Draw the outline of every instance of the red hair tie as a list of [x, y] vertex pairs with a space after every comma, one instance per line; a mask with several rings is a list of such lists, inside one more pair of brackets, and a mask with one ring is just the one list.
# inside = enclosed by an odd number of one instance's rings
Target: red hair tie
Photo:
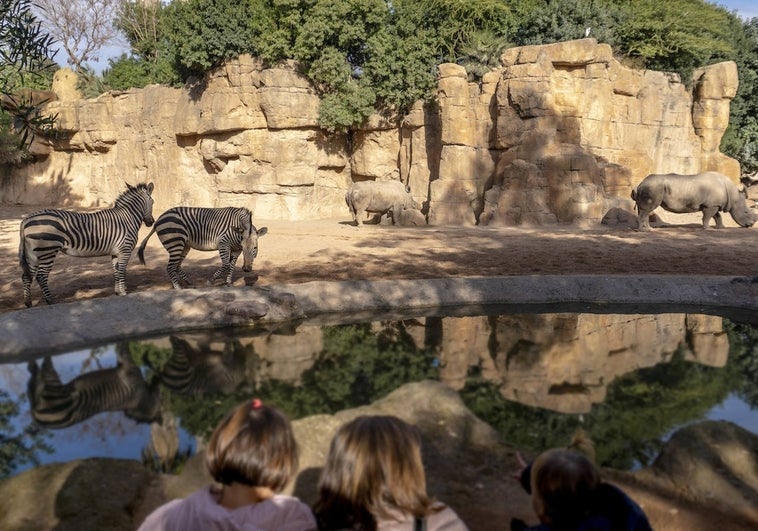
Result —
[[251, 403], [253, 409], [260, 409], [262, 406], [262, 402], [260, 399], [256, 398], [255, 397], [252, 401], [252, 405]]

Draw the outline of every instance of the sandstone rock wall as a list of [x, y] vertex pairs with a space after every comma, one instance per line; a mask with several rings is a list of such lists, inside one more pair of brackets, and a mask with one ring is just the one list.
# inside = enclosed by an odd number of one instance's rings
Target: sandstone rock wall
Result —
[[629, 191], [648, 173], [718, 170], [738, 180], [739, 164], [718, 151], [738, 82], [735, 63], [713, 65], [695, 71], [691, 94], [675, 74], [627, 69], [612, 57], [611, 48], [592, 39], [508, 49], [502, 58], [502, 67], [486, 75], [481, 83], [470, 83], [462, 66], [441, 64], [436, 103], [418, 102], [405, 117], [375, 116], [351, 135], [331, 134], [318, 127], [319, 96], [291, 64], [265, 70], [257, 59], [243, 56], [211, 72], [201, 83], [180, 89], [158, 86], [105, 94], [89, 100], [77, 99], [70, 72], [61, 71], [53, 88], [61, 93], [46, 109], [57, 116], [62, 139], [36, 141], [33, 147], [39, 161], [26, 167], [9, 169], [0, 182], [0, 203], [94, 207], [109, 206], [127, 182], [154, 181], [157, 212], [176, 205], [249, 206], [258, 219], [350, 218], [343, 196], [351, 182], [372, 179], [401, 179], [423, 206], [430, 224], [503, 225], [599, 222], [609, 207], [630, 207]]

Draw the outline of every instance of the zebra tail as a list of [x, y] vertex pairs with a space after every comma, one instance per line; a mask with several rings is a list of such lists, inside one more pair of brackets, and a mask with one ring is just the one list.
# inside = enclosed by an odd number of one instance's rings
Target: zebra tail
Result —
[[30, 270], [26, 255], [24, 225], [23, 219], [20, 225], [19, 250], [19, 262], [22, 269], [23, 273], [29, 274]]
[[139, 262], [143, 265], [145, 265], [144, 255], [144, 251], [148, 240], [156, 231], [156, 226], [154, 225], [150, 232], [143, 240], [140, 245], [138, 249], [138, 256]]

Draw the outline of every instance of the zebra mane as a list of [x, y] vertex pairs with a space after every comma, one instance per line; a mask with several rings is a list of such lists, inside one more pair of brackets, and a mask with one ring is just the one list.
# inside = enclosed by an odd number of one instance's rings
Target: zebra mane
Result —
[[152, 183], [140, 183], [135, 186], [133, 186], [126, 182], [127, 189], [118, 196], [115, 202], [115, 206], [124, 206], [129, 198], [134, 197], [140, 194], [140, 192], [145, 191], [149, 195], [151, 194], [153, 187]]

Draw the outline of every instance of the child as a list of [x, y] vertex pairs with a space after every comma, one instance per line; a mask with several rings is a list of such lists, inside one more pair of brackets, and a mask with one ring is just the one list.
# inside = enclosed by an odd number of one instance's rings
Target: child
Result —
[[289, 482], [298, 467], [298, 450], [288, 419], [277, 409], [262, 404], [260, 400], [255, 399], [238, 406], [226, 415], [213, 432], [206, 451], [206, 464], [212, 476], [221, 486], [205, 488], [184, 499], [170, 501], [150, 514], [139, 529], [143, 531], [174, 530], [231, 530], [244, 529], [290, 531], [310, 531], [316, 529], [315, 518], [307, 505], [293, 497], [279, 494]]
[[576, 449], [583, 450], [594, 458], [594, 449], [590, 440], [580, 430], [568, 448], [551, 449], [540, 454], [531, 465], [526, 465], [518, 454], [517, 457], [523, 467], [520, 476], [521, 484], [532, 496], [533, 508], [541, 523], [528, 528], [522, 521], [515, 519], [511, 522], [511, 531], [653, 531], [641, 508], [620, 489], [601, 480], [599, 470], [588, 456]]
[[319, 496], [314, 509], [320, 530], [407, 531], [422, 529], [429, 531], [466, 531], [467, 527], [450, 508], [428, 497], [426, 493], [426, 483], [420, 448], [420, 436], [415, 428], [394, 416], [360, 416], [341, 427], [333, 438], [319, 484]]

